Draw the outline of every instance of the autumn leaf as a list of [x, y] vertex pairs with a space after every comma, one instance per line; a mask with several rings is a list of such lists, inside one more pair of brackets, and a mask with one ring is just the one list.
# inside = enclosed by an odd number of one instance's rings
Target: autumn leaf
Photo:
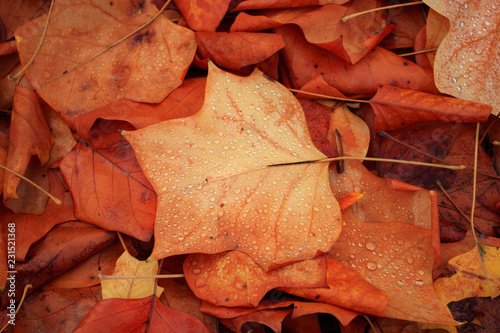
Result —
[[204, 332], [209, 332], [207, 328], [197, 319], [182, 312], [167, 307], [160, 302], [155, 296], [132, 300], [128, 299], [110, 299], [99, 302], [89, 311], [87, 315], [73, 332], [79, 332], [100, 331], [104, 326], [107, 330], [116, 332], [118, 331], [129, 332], [132, 327], [134, 331], [145, 332], [147, 327], [149, 327], [149, 332], [179, 332], [183, 331]]
[[362, 58], [395, 28], [388, 23], [386, 14], [381, 11], [367, 13], [362, 17], [353, 18], [345, 22], [340, 22], [343, 17], [355, 13], [378, 7], [381, 1], [375, 0], [352, 1], [349, 5], [342, 6], [333, 4], [327, 4], [322, 6], [279, 9], [268, 10], [260, 12], [258, 16], [251, 16], [244, 12], [239, 14], [231, 27], [231, 31], [258, 31], [276, 27], [286, 24], [294, 24], [300, 27], [308, 42], [334, 53], [346, 61], [354, 64]]
[[492, 114], [498, 115], [500, 111], [500, 99], [498, 95], [500, 88], [499, 82], [500, 70], [500, 52], [499, 29], [500, 21], [497, 14], [498, 1], [479, 0], [470, 2], [447, 2], [439, 0], [424, 0], [427, 5], [450, 20], [450, 29], [437, 51], [434, 68], [436, 84], [441, 92], [463, 99], [493, 106]]
[[215, 253], [236, 249], [247, 254], [265, 270], [290, 262], [312, 258], [319, 252], [327, 251], [335, 241], [340, 233], [338, 204], [332, 195], [327, 180], [329, 167], [324, 164], [303, 164], [275, 167], [266, 167], [273, 164], [299, 162], [324, 158], [310, 140], [300, 104], [285, 88], [256, 71], [251, 76], [244, 78], [231, 75], [211, 66], [207, 81], [205, 104], [195, 116], [165, 122], [136, 131], [123, 133], [131, 144], [145, 173], [159, 196], [155, 226], [155, 245], [151, 258], [160, 258], [177, 254], [198, 252]]
[[147, 262], [138, 260], [125, 251], [120, 257], [116, 263], [115, 269], [112, 276], [135, 276], [138, 278], [132, 279], [115, 279], [111, 278], [107, 279], [101, 279], [102, 295], [102, 299], [105, 300], [111, 298], [139, 299], [151, 296], [156, 291], [155, 295], [158, 297], [162, 294], [164, 288], [157, 286], [155, 287], [155, 278], [140, 278], [144, 275], [155, 275], [158, 271], [158, 261], [151, 261]]
[[268, 291], [277, 287], [308, 288], [317, 288], [326, 287], [326, 262], [324, 256], [298, 262], [266, 272], [247, 255], [238, 251], [230, 251], [218, 254], [192, 254], [184, 261], [184, 273], [191, 290], [201, 299], [219, 305], [232, 307], [239, 306], [256, 306]]
[[279, 34], [265, 33], [235, 32], [197, 32], [196, 36], [198, 43], [198, 48], [197, 53], [201, 59], [209, 60], [213, 61], [216, 65], [229, 69], [238, 70], [244, 67], [261, 62], [265, 60], [277, 52], [285, 46], [283, 39]]
[[[193, 58], [195, 50], [195, 40], [193, 32], [171, 22], [163, 16], [159, 17], [147, 27], [94, 59], [93, 56], [148, 21], [157, 11], [149, 1], [137, 6], [128, 1], [118, 0], [96, 4], [88, 0], [77, 1], [56, 1], [45, 41], [35, 61], [25, 73], [39, 94], [72, 124], [75, 117], [114, 101], [123, 98], [144, 102], [160, 102], [174, 89], [180, 85]], [[45, 15], [35, 20], [31, 21], [17, 30], [16, 35], [21, 63], [26, 64], [35, 51], [47, 19]]]
[[393, 87], [381, 85], [375, 96], [370, 100], [370, 104], [373, 108], [375, 113], [375, 125], [374, 129], [377, 133], [380, 130], [389, 131], [401, 128], [408, 125], [419, 122], [445, 121], [458, 123], [467, 122], [473, 123], [486, 121], [491, 111], [491, 107], [487, 105], [462, 100], [458, 99]]
[[214, 32], [219, 25], [220, 22], [226, 13], [230, 2], [229, 0], [175, 0], [175, 2], [187, 22], [188, 26], [195, 31], [209, 31]]
[[[50, 150], [54, 142], [54, 139], [46, 122], [39, 103], [34, 91], [20, 86], [16, 86], [16, 90], [11, 127], [9, 146], [9, 151], [6, 162], [7, 167], [23, 175], [25, 174], [32, 156], [36, 156], [39, 161], [39, 165], [43, 165], [49, 160]], [[5, 201], [10, 198], [18, 198], [16, 190], [22, 180], [10, 172], [5, 175], [3, 195]]]
[[452, 275], [454, 276], [438, 278], [434, 283], [437, 291], [444, 304], [447, 304], [453, 301], [458, 301], [470, 297], [491, 297], [492, 299], [500, 295], [500, 271], [498, 263], [500, 259], [499, 247], [491, 247], [482, 245], [478, 245], [468, 252], [453, 258], [447, 264], [447, 268], [456, 274]]
[[234, 11], [239, 11], [260, 9], [277, 8], [290, 8], [312, 6], [322, 5], [329, 4], [336, 4], [341, 5], [349, 1], [347, 0], [298, 0], [271, 0], [273, 1], [265, 0], [247, 0], [240, 3], [235, 7]]
[[370, 132], [368, 127], [364, 121], [356, 115], [350, 111], [348, 107], [344, 104], [343, 104], [333, 110], [330, 116], [330, 123], [328, 137], [330, 142], [332, 142], [337, 148], [336, 135], [336, 131], [338, 131], [341, 137], [343, 152], [343, 156], [350, 156], [365, 157], [369, 148], [370, 138]]

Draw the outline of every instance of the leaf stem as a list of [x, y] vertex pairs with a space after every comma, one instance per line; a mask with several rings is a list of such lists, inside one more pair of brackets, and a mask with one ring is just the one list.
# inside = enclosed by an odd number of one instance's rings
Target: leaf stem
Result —
[[297, 93], [301, 93], [317, 97], [320, 97], [326, 99], [330, 99], [343, 101], [357, 103], [369, 103], [369, 101], [365, 100], [354, 99], [339, 97], [330, 96], [321, 94], [313, 93], [296, 89], [288, 88], [289, 91]]
[[[31, 284], [27, 284], [24, 288], [23, 294], [15, 312], [14, 316], [16, 316], [20, 309], [26, 297], [27, 293], [28, 290], [34, 286]], [[0, 332], [3, 332], [10, 324], [10, 322], [8, 320], [4, 327], [3, 326], [0, 330]]]
[[[26, 64], [19, 72], [14, 75], [10, 75], [8, 76], [8, 80], [13, 81], [17, 81], [23, 76], [25, 71], [30, 67], [39, 53], [42, 47], [45, 40], [48, 29], [49, 23], [51, 17], [53, 6], [56, 0], [52, 0], [51, 3], [48, 13], [43, 33], [36, 50], [30, 59]], [[17, 85], [20, 82], [16, 82]]]
[[413, 2], [393, 5], [381, 7], [376, 8], [365, 11], [360, 12], [346, 16], [341, 19], [341, 23], [345, 23], [348, 20], [355, 17], [373, 12], [390, 9], [409, 6], [425, 4], [424, 3], [423, 1], [416, 1], [418, 2]]
[[24, 180], [45, 194], [51, 199], [58, 205], [62, 205], [62, 201], [51, 194], [45, 190], [37, 184], [13, 170], [1, 164], [0, 163], [0, 168], [2, 168], [11, 173]]
[[475, 144], [474, 151], [474, 157], [473, 180], [473, 187], [472, 200], [471, 215], [470, 219], [472, 232], [478, 253], [479, 258], [484, 275], [489, 294], [493, 300], [493, 294], [490, 285], [486, 269], [484, 263], [480, 246], [478, 242], [477, 237], [474, 226], [474, 214], [476, 201], [477, 181], [477, 171], [478, 153], [479, 141], [480, 123], [477, 123], [476, 126]]
[[124, 279], [147, 279], [168, 278], [183, 278], [185, 274], [169, 274], [153, 275], [127, 276], [104, 275], [102, 273], [98, 272], [98, 277], [102, 280]]
[[401, 57], [405, 57], [409, 56], [416, 55], [424, 53], [433, 52], [438, 50], [438, 48], [434, 48], [430, 49], [426, 49], [418, 51], [406, 53], [401, 54], [397, 54]]

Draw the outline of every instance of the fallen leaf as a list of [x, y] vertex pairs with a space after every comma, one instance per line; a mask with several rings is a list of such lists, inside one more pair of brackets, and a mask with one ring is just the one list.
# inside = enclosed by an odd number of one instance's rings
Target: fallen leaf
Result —
[[479, 297], [465, 299], [459, 302], [453, 302], [448, 305], [457, 320], [464, 323], [459, 328], [461, 332], [496, 332], [500, 330], [500, 324], [499, 326], [498, 316], [500, 309], [500, 298], [492, 299], [488, 297], [483, 298]]
[[[284, 87], [265, 77], [257, 69], [250, 77], [239, 77], [226, 73], [212, 65], [209, 72], [204, 106], [195, 116], [164, 122], [133, 132], [123, 133], [131, 144], [146, 175], [159, 195], [155, 228], [155, 245], [151, 258], [156, 259], [178, 254], [199, 252], [216, 253], [236, 249], [247, 254], [265, 270], [290, 262], [312, 258], [330, 248], [339, 235], [339, 209], [326, 180], [329, 167], [320, 163], [291, 165], [283, 167], [266, 167], [273, 164], [298, 162], [324, 158], [310, 140], [300, 104]], [[298, 204], [307, 192], [306, 201]], [[289, 244], [295, 244], [292, 250], [288, 249]]]
[[333, 157], [338, 156], [336, 145], [332, 143], [328, 136], [329, 132], [330, 124], [334, 124], [331, 121], [331, 108], [329, 108], [313, 101], [302, 99], [298, 99], [304, 111], [310, 136], [316, 148], [328, 157]]
[[46, 0], [22, 1], [24, 0], [14, 0], [0, 3], [0, 17], [2, 18], [2, 22], [6, 29], [6, 39], [8, 40], [14, 36], [14, 32], [17, 28], [30, 21], [48, 12], [50, 1]]
[[235, 32], [196, 32], [196, 36], [198, 43], [198, 48], [197, 52], [201, 59], [208, 59], [212, 61], [217, 65], [228, 69], [239, 70], [243, 67], [261, 62], [277, 52], [285, 46], [283, 39], [279, 34], [265, 33]]
[[[292, 25], [285, 25], [274, 29], [275, 32], [282, 34], [287, 46], [280, 52], [288, 65], [293, 87], [298, 89], [320, 73], [327, 83], [346, 95], [368, 96], [372, 97], [376, 92], [380, 84], [392, 85], [401, 88], [433, 93], [438, 92], [434, 85], [432, 74], [413, 63], [387, 50], [377, 47], [354, 65], [349, 63], [332, 53], [326, 50], [307, 42], [299, 28]], [[391, 68], [390, 72], [386, 68]]]
[[342, 235], [329, 252], [329, 256], [358, 272], [365, 280], [389, 296], [388, 301], [381, 316], [420, 322], [450, 325], [456, 325], [447, 308], [442, 304], [435, 291], [432, 278], [432, 270], [434, 262], [434, 252], [431, 231], [403, 223], [364, 223], [355, 218], [350, 208], [343, 212], [343, 218], [346, 222], [343, 228]]
[[[23, 263], [16, 263], [16, 290], [23, 290], [27, 284], [32, 284], [34, 287], [28, 290], [28, 295], [34, 292], [51, 280], [69, 269], [88, 257], [101, 250], [110, 242], [114, 239], [115, 234], [106, 230], [100, 229], [86, 223], [78, 222], [68, 222], [54, 227], [43, 239], [30, 249], [29, 256], [29, 260]], [[8, 293], [0, 293], [0, 305], [5, 308], [9, 301]], [[16, 292], [15, 297], [16, 303], [20, 300], [23, 292]]]
[[[99, 302], [92, 308], [78, 326], [73, 332], [81, 332], [98, 331], [105, 327], [107, 331], [122, 332], [129, 332], [132, 327], [135, 332], [147, 332], [146, 328], [149, 327], [149, 332], [181, 332], [185, 331], [200, 332], [209, 332], [207, 328], [197, 319], [182, 312], [167, 307], [160, 302], [155, 296], [145, 298], [132, 300], [128, 299], [110, 299]], [[153, 311], [150, 311], [152, 306]]]
[[259, 12], [259, 16], [254, 17], [245, 13], [240, 13], [231, 27], [231, 31], [258, 31], [276, 27], [286, 24], [294, 24], [300, 27], [308, 42], [334, 53], [344, 60], [353, 64], [357, 63], [363, 57], [394, 29], [394, 25], [389, 24], [385, 13], [380, 11], [365, 13], [365, 15], [341, 22], [342, 17], [377, 7], [381, 4], [379, 0], [355, 0], [348, 5], [342, 6], [331, 4], [313, 7], [305, 7], [290, 9], [276, 9]]
[[209, 31], [214, 32], [227, 11], [229, 6], [230, 0], [175, 0], [176, 4], [186, 20], [189, 27], [195, 31]]
[[[470, 297], [489, 297], [494, 298], [500, 295], [500, 269], [498, 264], [500, 256], [500, 251], [498, 247], [491, 247], [483, 245], [478, 245], [468, 252], [453, 258], [447, 262], [447, 267], [450, 271], [455, 272], [454, 276], [438, 278], [434, 283], [439, 296], [443, 301], [443, 303], [447, 304], [453, 301], [458, 301]], [[484, 264], [484, 271], [481, 262], [479, 251], [482, 253], [481, 257]]]
[[[376, 166], [380, 176], [387, 177], [409, 183], [423, 188], [439, 190], [435, 183], [438, 179], [452, 199], [465, 214], [470, 215], [472, 192], [472, 172], [474, 152], [474, 141], [475, 133], [474, 126], [469, 124], [456, 124], [431, 123], [427, 124], [415, 124], [390, 133], [393, 137], [417, 149], [416, 151], [385, 138], [377, 157], [435, 163], [435, 160], [418, 152], [420, 151], [437, 157], [452, 165], [467, 165], [469, 169], [456, 171], [436, 168], [430, 172], [428, 167], [398, 164], [381, 163]], [[474, 222], [484, 235], [496, 235], [494, 229], [500, 222], [500, 216], [496, 215], [498, 198], [500, 194], [497, 180], [483, 174], [495, 175], [492, 159], [479, 146], [478, 157], [477, 198]], [[449, 200], [444, 196], [439, 196], [439, 211], [440, 217], [466, 230], [470, 227], [470, 222], [464, 219]]]
[[390, 50], [393, 49], [409, 48], [413, 47], [415, 38], [419, 31], [426, 24], [425, 7], [407, 6], [409, 7], [401, 7], [388, 10], [389, 22], [395, 26], [394, 30], [380, 42], [379, 46]]
[[58, 205], [52, 201], [49, 201], [42, 215], [24, 214], [16, 214], [0, 205], [0, 214], [2, 217], [2, 223], [15, 223], [16, 227], [16, 249], [15, 253], [17, 262], [22, 262], [26, 260], [26, 256], [30, 246], [42, 238], [56, 225], [64, 222], [68, 222], [76, 220], [73, 211], [73, 205], [70, 194], [65, 191], [64, 183], [62, 183], [60, 173], [54, 170], [49, 170], [48, 177], [50, 183], [51, 193], [62, 201], [61, 205]]
[[147, 262], [138, 260], [125, 251], [116, 262], [115, 270], [112, 275], [115, 276], [138, 276], [134, 279], [109, 279], [101, 280], [102, 294], [102, 299], [105, 300], [111, 298], [139, 299], [151, 296], [155, 290], [155, 294], [158, 298], [162, 293], [164, 288], [156, 286], [156, 279], [152, 278], [140, 278], [144, 275], [155, 275], [158, 271], [158, 261], [151, 261]]
[[[148, 21], [157, 11], [149, 1], [137, 5], [125, 0], [107, 1], [95, 4], [88, 0], [68, 1], [55, 2], [46, 38], [36, 60], [26, 71], [26, 75], [41, 97], [56, 110], [61, 113], [68, 122], [72, 124], [76, 116], [93, 110], [121, 98], [127, 98], [135, 101], [159, 103], [174, 89], [180, 85], [193, 58], [196, 46], [193, 32], [171, 22], [161, 15], [147, 27], [107, 51], [102, 55], [90, 60], [96, 54]], [[19, 53], [23, 66], [31, 58], [37, 46], [47, 19], [45, 15], [15, 30]]]
[[[51, 148], [54, 142], [54, 139], [44, 117], [36, 94], [30, 89], [20, 86], [16, 86], [16, 90], [12, 115], [9, 146], [9, 151], [6, 162], [6, 166], [12, 170], [23, 175], [25, 174], [32, 156], [36, 156], [39, 161], [39, 165], [43, 165], [48, 161]], [[8, 199], [12, 198], [16, 199], [20, 197], [15, 192], [21, 181], [20, 178], [11, 173], [6, 173], [3, 193], [4, 197], [4, 202]]]
[[92, 137], [96, 137], [104, 132], [102, 129], [94, 127], [98, 119], [116, 120], [127, 121], [137, 129], [143, 128], [152, 124], [170, 119], [186, 117], [194, 115], [202, 107], [204, 99], [205, 82], [205, 78], [185, 79], [181, 86], [172, 91], [167, 98], [157, 104], [150, 104], [137, 102], [127, 99], [123, 99], [113, 102], [95, 110], [79, 116], [75, 118], [75, 130], [87, 140]]
[[379, 130], [390, 131], [398, 129], [414, 123], [439, 121], [461, 123], [473, 123], [486, 121], [491, 111], [491, 107], [487, 105], [458, 99], [388, 86], [382, 84], [376, 94], [369, 102], [375, 113], [375, 127], [374, 129], [377, 133]]
[[33, 332], [37, 331], [50, 332], [72, 332], [78, 325], [88, 311], [101, 299], [100, 294], [100, 288], [94, 287], [92, 288], [58, 289], [57, 290], [43, 291], [36, 292], [25, 299], [16, 318], [15, 331]]
[[143, 241], [148, 241], [152, 237], [156, 200], [156, 195], [140, 170], [136, 160], [126, 141], [119, 142], [108, 140], [110, 136], [103, 135], [98, 137], [103, 147], [96, 149], [79, 142], [74, 150], [63, 159], [60, 165], [61, 172], [73, 199], [75, 217], [109, 230], [115, 230], [132, 236]]
[[365, 157], [368, 151], [370, 140], [370, 130], [363, 120], [351, 112], [345, 104], [343, 104], [333, 110], [330, 116], [329, 136], [328, 134], [329, 141], [333, 143], [337, 147], [335, 131], [338, 131], [341, 137], [343, 152], [343, 156], [350, 156]]
[[324, 257], [319, 257], [294, 263], [266, 272], [247, 255], [237, 250], [216, 254], [192, 254], [184, 261], [184, 274], [187, 282], [193, 292], [201, 299], [222, 306], [234, 307], [239, 306], [257, 306], [261, 300], [268, 291], [277, 287], [308, 288], [317, 288], [326, 287], [326, 262]]
[[499, 29], [500, 21], [497, 14], [498, 1], [479, 0], [468, 2], [447, 2], [439, 0], [424, 0], [427, 5], [450, 20], [450, 30], [440, 45], [436, 55], [434, 68], [436, 84], [441, 92], [463, 99], [493, 106], [492, 114], [496, 115], [500, 114], [500, 98], [497, 92], [500, 90], [500, 46]]
[[[427, 19], [426, 36], [426, 41], [424, 49], [434, 49], [439, 47], [445, 37], [448, 33], [450, 29], [450, 22], [445, 16], [441, 15], [434, 10], [430, 8]], [[436, 54], [436, 51], [432, 52], [426, 52], [425, 57], [426, 55], [431, 65], [434, 67]]]

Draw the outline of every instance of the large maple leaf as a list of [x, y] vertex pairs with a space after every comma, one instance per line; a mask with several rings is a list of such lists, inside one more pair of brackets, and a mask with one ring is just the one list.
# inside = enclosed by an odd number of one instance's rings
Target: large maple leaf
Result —
[[152, 255], [153, 259], [184, 253], [215, 253], [236, 249], [247, 254], [266, 270], [277, 265], [314, 257], [319, 252], [328, 251], [340, 234], [340, 210], [328, 184], [328, 163], [303, 163], [270, 167], [268, 165], [294, 163], [325, 158], [314, 146], [309, 136], [305, 118], [300, 104], [287, 89], [257, 70], [248, 77], [234, 76], [210, 65], [204, 105], [199, 113], [191, 117], [166, 121], [137, 131], [123, 133], [131, 144], [145, 173], [158, 195], [158, 203], [155, 227], [155, 245]]

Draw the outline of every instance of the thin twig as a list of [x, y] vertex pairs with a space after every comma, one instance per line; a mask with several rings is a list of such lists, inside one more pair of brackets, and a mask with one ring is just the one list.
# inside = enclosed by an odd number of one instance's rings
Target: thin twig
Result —
[[[24, 289], [23, 294], [15, 312], [14, 316], [18, 316], [17, 315], [26, 297], [28, 289], [32, 288], [34, 286], [31, 284], [27, 284]], [[4, 331], [10, 324], [10, 323], [8, 320], [7, 322], [4, 327], [3, 326], [0, 330], [0, 333]]]
[[346, 21], [355, 17], [373, 12], [403, 7], [424, 4], [424, 2], [422, 1], [415, 1], [417, 2], [413, 2], [401, 4], [387, 6], [375, 8], [370, 10], [360, 12], [350, 15], [346, 16], [341, 19], [341, 23], [345, 23]]
[[149, 279], [170, 278], [183, 278], [185, 274], [171, 274], [153, 275], [127, 276], [104, 275], [102, 273], [98, 272], [98, 277], [102, 280], [124, 279]]
[[296, 89], [288, 88], [289, 91], [297, 93], [301, 93], [316, 97], [319, 97], [325, 99], [330, 99], [343, 101], [357, 103], [369, 103], [369, 101], [364, 100], [354, 99], [339, 97], [330, 96], [321, 94], [313, 93]]
[[400, 57], [404, 57], [416, 55], [424, 53], [433, 52], [438, 50], [437, 48], [434, 48], [430, 49], [426, 49], [418, 51], [408, 53], [398, 54]]
[[48, 30], [49, 22], [51, 17], [53, 6], [56, 0], [52, 0], [51, 3], [48, 13], [47, 18], [42, 36], [40, 41], [33, 55], [26, 65], [17, 73], [13, 76], [9, 75], [8, 78], [11, 81], [17, 81], [16, 84], [20, 83], [19, 82], [18, 80], [23, 76], [25, 71], [30, 67], [39, 53], [43, 45]]

